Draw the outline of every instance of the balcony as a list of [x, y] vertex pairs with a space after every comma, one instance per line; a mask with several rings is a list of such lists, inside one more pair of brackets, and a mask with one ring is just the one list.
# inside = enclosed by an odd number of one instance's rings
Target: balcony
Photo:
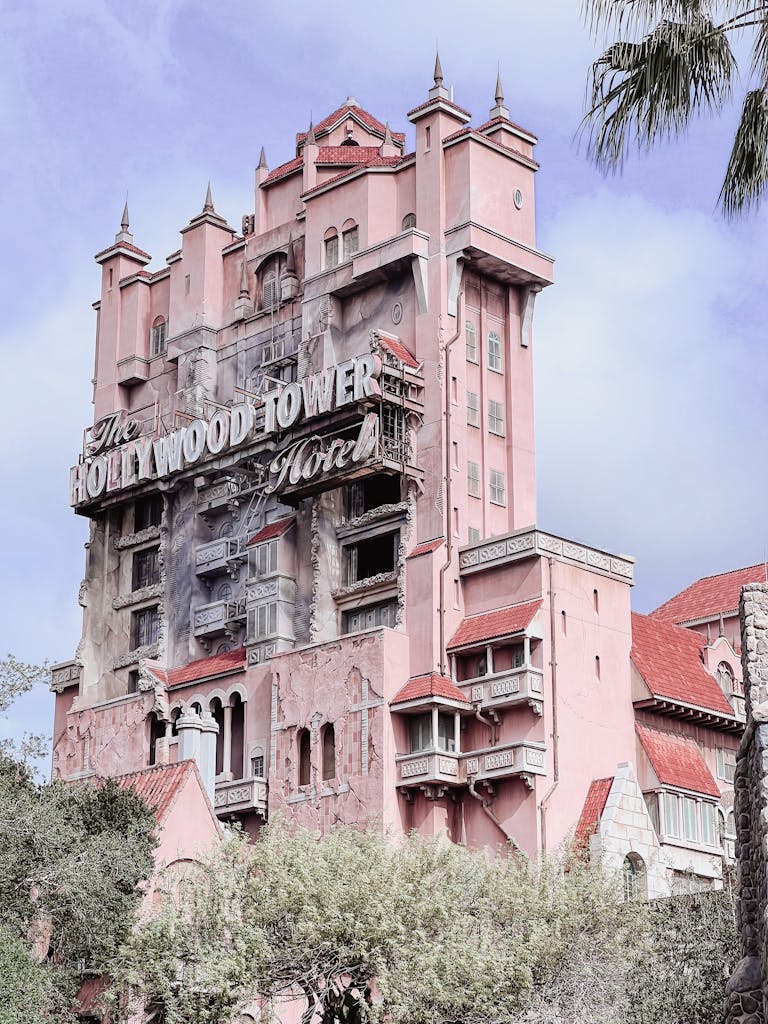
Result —
[[195, 553], [195, 571], [198, 576], [207, 577], [218, 575], [227, 571], [233, 578], [237, 576], [237, 566], [233, 561], [238, 553], [238, 542], [236, 538], [226, 537], [198, 546]]
[[476, 782], [519, 777], [530, 790], [533, 786], [533, 776], [546, 774], [544, 745], [533, 741], [517, 741], [466, 753], [452, 753], [433, 749], [397, 756], [398, 782], [399, 786], [437, 786], [444, 791]]
[[194, 635], [196, 639], [204, 640], [226, 634], [232, 637], [236, 631], [238, 623], [244, 620], [245, 612], [240, 602], [226, 601], [219, 601], [198, 607], [193, 611], [193, 625]]
[[199, 490], [197, 496], [197, 512], [210, 524], [210, 517], [223, 511], [237, 512], [240, 503], [239, 498], [241, 487], [241, 483], [239, 479], [233, 476], [224, 476]]
[[247, 779], [217, 782], [215, 786], [214, 806], [217, 816], [226, 817], [234, 813], [254, 812], [266, 818], [267, 812], [267, 783], [265, 778], [254, 777]]
[[65, 689], [79, 685], [81, 671], [81, 667], [74, 659], [67, 662], [58, 663], [51, 666], [50, 671], [50, 690], [57, 693], [61, 693]]
[[543, 670], [531, 667], [521, 667], [458, 682], [457, 685], [472, 704], [481, 704], [483, 708], [505, 708], [528, 704], [537, 715], [543, 715]]

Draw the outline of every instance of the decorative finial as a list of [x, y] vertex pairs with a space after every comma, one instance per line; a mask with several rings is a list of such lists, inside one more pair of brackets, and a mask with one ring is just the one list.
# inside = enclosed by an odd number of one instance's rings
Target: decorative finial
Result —
[[316, 141], [315, 137], [314, 128], [312, 120], [310, 122], [305, 142], [306, 145], [316, 145]]
[[392, 136], [389, 124], [389, 122], [386, 122], [385, 129], [385, 133], [383, 145], [394, 145]]
[[258, 165], [258, 169], [267, 169], [267, 164], [264, 146], [262, 146], [260, 151], [260, 155]]
[[239, 296], [241, 298], [250, 299], [248, 285], [247, 258], [247, 252], [245, 252], [241, 267], [240, 289]]
[[434, 83], [435, 87], [442, 87], [444, 77], [439, 56], [439, 53], [436, 49], [436, 56], [434, 70]]
[[203, 209], [202, 213], [211, 213], [215, 212], [212, 197], [211, 185], [210, 180], [208, 183], [206, 195]]
[[504, 106], [504, 98], [503, 89], [500, 76], [500, 70], [497, 71], [497, 76], [495, 94], [495, 100], [497, 106]]
[[121, 228], [122, 232], [127, 233], [129, 229], [129, 219], [128, 202], [126, 197], [125, 205], [122, 216], [121, 223]]

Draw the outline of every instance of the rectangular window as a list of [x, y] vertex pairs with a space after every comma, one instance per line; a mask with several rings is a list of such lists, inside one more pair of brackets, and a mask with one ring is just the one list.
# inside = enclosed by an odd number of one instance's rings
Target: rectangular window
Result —
[[439, 713], [438, 718], [438, 749], [452, 753], [456, 751], [455, 719], [453, 714]]
[[467, 424], [476, 427], [480, 427], [480, 409], [479, 394], [467, 390]]
[[683, 797], [681, 801], [682, 805], [683, 835], [687, 840], [694, 841], [698, 840], [697, 815], [697, 810], [696, 801], [687, 797]]
[[265, 764], [263, 755], [258, 755], [251, 758], [251, 771], [252, 777], [261, 778], [266, 777], [264, 776]]
[[129, 671], [128, 676], [128, 686], [127, 693], [137, 693], [139, 688], [139, 669], [134, 669]]
[[488, 421], [489, 431], [494, 434], [500, 436], [504, 436], [504, 408], [503, 403], [490, 399], [488, 403]]
[[423, 714], [410, 717], [409, 724], [410, 750], [413, 753], [429, 749], [432, 747], [431, 727], [431, 714]]
[[394, 475], [377, 474], [349, 484], [345, 490], [346, 518], [352, 519], [385, 505], [398, 504], [401, 500], [400, 476]]
[[660, 829], [659, 814], [658, 795], [654, 793], [646, 795], [646, 802], [651, 820], [655, 831], [658, 836]]
[[382, 627], [396, 628], [398, 604], [397, 598], [384, 602], [380, 602], [357, 609], [343, 612], [342, 617], [342, 634], [347, 634], [371, 628]]
[[359, 230], [357, 226], [343, 233], [343, 253], [345, 261], [349, 259], [359, 250]]
[[152, 645], [157, 642], [159, 627], [159, 610], [158, 605], [132, 612], [131, 645], [133, 649]]
[[378, 535], [344, 547], [345, 581], [348, 585], [380, 575], [394, 572], [397, 564], [400, 535], [398, 530], [394, 532]]
[[151, 330], [151, 340], [150, 353], [152, 357], [156, 356], [166, 351], [166, 323], [164, 322], [154, 325]]
[[247, 633], [249, 640], [260, 640], [272, 637], [277, 633], [277, 602], [263, 604], [249, 610], [248, 614]]
[[502, 506], [506, 505], [505, 484], [505, 479], [504, 474], [491, 468], [490, 473], [490, 499], [491, 503]]
[[709, 803], [702, 802], [699, 804], [701, 823], [701, 837], [704, 844], [711, 846], [715, 846], [714, 809]]
[[248, 555], [249, 565], [249, 578], [258, 578], [276, 572], [278, 561], [278, 543], [277, 538], [261, 544], [258, 544], [251, 548]]
[[325, 267], [330, 268], [337, 267], [339, 260], [339, 240], [337, 235], [325, 240]]
[[132, 590], [135, 591], [148, 586], [154, 585], [160, 581], [159, 566], [159, 548], [153, 548], [135, 552], [133, 556], [132, 571]]
[[481, 498], [481, 489], [480, 466], [478, 463], [470, 461], [467, 463], [468, 469], [468, 495], [478, 498]]
[[478, 361], [477, 333], [474, 324], [468, 321], [465, 326], [466, 350], [466, 360], [477, 365]]
[[479, 542], [480, 538], [480, 533], [479, 529], [472, 527], [468, 527], [468, 543], [471, 544]]
[[673, 838], [680, 838], [680, 832], [678, 798], [674, 795], [666, 792], [663, 794], [664, 808], [665, 830], [666, 835]]
[[524, 666], [524, 645], [516, 645], [512, 650], [512, 665], [513, 669], [518, 669]]
[[718, 779], [733, 783], [734, 782], [736, 762], [736, 751], [718, 747], [716, 751], [717, 775]]
[[488, 368], [499, 373], [503, 372], [502, 346], [500, 336], [495, 332], [491, 332], [488, 337]]
[[136, 501], [134, 508], [134, 532], [139, 532], [147, 528], [160, 525], [162, 513], [162, 499], [160, 495], [151, 495]]

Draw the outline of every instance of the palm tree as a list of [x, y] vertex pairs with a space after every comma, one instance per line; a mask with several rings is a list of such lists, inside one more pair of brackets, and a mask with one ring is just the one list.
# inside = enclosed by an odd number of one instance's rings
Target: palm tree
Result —
[[768, 0], [582, 0], [583, 17], [593, 36], [619, 36], [590, 67], [586, 113], [579, 132], [586, 137], [590, 157], [603, 172], [619, 170], [630, 149], [649, 150], [658, 140], [681, 135], [696, 115], [723, 111], [741, 74], [731, 44], [736, 35], [752, 33], [751, 61], [744, 78], [748, 86], [718, 202], [725, 215], [732, 218], [757, 207], [768, 186]]

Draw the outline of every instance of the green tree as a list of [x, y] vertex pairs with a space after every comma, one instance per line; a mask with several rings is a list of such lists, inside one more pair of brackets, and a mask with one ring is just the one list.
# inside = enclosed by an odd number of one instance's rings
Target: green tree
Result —
[[[612, 171], [620, 167], [631, 148], [647, 150], [660, 140], [681, 135], [696, 116], [721, 112], [731, 99], [736, 81], [748, 83], [719, 198], [719, 204], [727, 216], [736, 216], [757, 206], [768, 184], [768, 3], [764, 0], [583, 0], [583, 13], [589, 28], [596, 38], [617, 37], [591, 66], [586, 113], [582, 126], [591, 156], [600, 169]], [[752, 41], [750, 66], [739, 69], [732, 44], [735, 37], [751, 32]]]
[[[47, 680], [49, 668], [48, 662], [36, 664], [22, 662], [13, 655], [9, 653], [5, 659], [0, 659], [0, 717], [6, 717], [15, 700], [22, 695], [32, 690], [34, 686]], [[9, 738], [0, 739], [0, 754], [30, 762], [43, 758], [47, 751], [49, 738], [43, 734], [27, 734], [17, 743]]]

